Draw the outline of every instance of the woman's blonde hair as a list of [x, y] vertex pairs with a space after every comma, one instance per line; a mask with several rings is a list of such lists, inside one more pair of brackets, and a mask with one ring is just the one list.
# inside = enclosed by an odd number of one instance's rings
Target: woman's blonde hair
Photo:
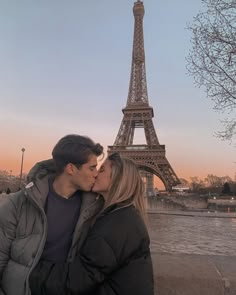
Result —
[[111, 173], [111, 181], [107, 199], [105, 202], [105, 208], [113, 204], [122, 203], [126, 205], [133, 204], [139, 212], [145, 223], [147, 220], [144, 199], [144, 184], [141, 177], [139, 170], [135, 163], [130, 159], [122, 157], [117, 153], [113, 153], [107, 158], [111, 163], [112, 172]]

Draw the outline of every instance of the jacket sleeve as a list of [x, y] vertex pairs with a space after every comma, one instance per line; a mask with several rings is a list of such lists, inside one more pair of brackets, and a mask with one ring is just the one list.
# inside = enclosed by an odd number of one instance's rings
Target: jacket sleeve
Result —
[[[0, 204], [0, 287], [3, 273], [6, 266], [9, 260], [10, 256], [10, 250], [13, 239], [14, 240], [16, 232], [17, 220], [16, 215], [16, 207], [12, 200], [11, 199], [7, 199]], [[2, 294], [0, 288], [0, 295]]]
[[[104, 239], [99, 237], [100, 238], [88, 238], [85, 243], [81, 251], [80, 255], [76, 257], [74, 261], [70, 263], [56, 264], [41, 262], [41, 267], [38, 266], [31, 276], [30, 285], [33, 294], [48, 294], [53, 295], [76, 294], [93, 291], [97, 286], [105, 280], [107, 276], [113, 272], [117, 267], [117, 261], [112, 249]], [[44, 273], [44, 279], [42, 279], [42, 273]], [[45, 269], [42, 268], [42, 264], [44, 264]], [[38, 274], [35, 273], [38, 267]], [[40, 293], [38, 288], [40, 288]]]

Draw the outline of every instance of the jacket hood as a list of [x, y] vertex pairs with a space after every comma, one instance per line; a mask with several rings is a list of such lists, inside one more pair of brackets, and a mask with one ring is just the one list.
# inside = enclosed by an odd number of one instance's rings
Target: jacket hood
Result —
[[55, 165], [53, 159], [49, 159], [37, 163], [32, 167], [27, 176], [27, 182], [34, 182], [38, 179], [41, 179], [48, 175], [56, 174], [54, 173], [56, 172]]
[[40, 206], [44, 206], [49, 190], [49, 185], [48, 181], [51, 176], [55, 175], [56, 172], [54, 163], [52, 159], [48, 159], [50, 160], [46, 160], [36, 163], [33, 167], [29, 172], [27, 176], [27, 184], [24, 189], [26, 195], [35, 200]]

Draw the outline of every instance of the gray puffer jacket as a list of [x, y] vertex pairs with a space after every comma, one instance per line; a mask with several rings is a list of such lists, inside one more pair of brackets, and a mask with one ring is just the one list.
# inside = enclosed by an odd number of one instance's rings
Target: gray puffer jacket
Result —
[[[28, 176], [29, 182], [25, 189], [9, 196], [9, 198], [0, 203], [0, 295], [30, 295], [28, 279], [31, 272], [38, 262], [41, 256], [45, 244], [47, 233], [47, 220], [44, 210], [44, 206], [49, 189], [48, 184], [48, 178], [55, 173], [54, 165], [52, 160], [48, 160], [38, 163], [33, 167]], [[93, 218], [101, 209], [103, 205], [103, 200], [92, 193], [83, 193], [80, 215], [75, 229], [71, 248], [69, 252], [67, 261], [72, 261], [76, 254], [79, 250], [85, 239]]]

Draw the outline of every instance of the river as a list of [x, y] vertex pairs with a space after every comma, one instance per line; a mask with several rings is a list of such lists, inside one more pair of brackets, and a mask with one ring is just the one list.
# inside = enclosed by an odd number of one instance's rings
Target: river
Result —
[[199, 217], [193, 216], [170, 215], [154, 213], [148, 214], [149, 220], [149, 232], [151, 240], [151, 251], [154, 253], [160, 252], [165, 253], [178, 253], [208, 255], [235, 255], [236, 251], [236, 218]]

